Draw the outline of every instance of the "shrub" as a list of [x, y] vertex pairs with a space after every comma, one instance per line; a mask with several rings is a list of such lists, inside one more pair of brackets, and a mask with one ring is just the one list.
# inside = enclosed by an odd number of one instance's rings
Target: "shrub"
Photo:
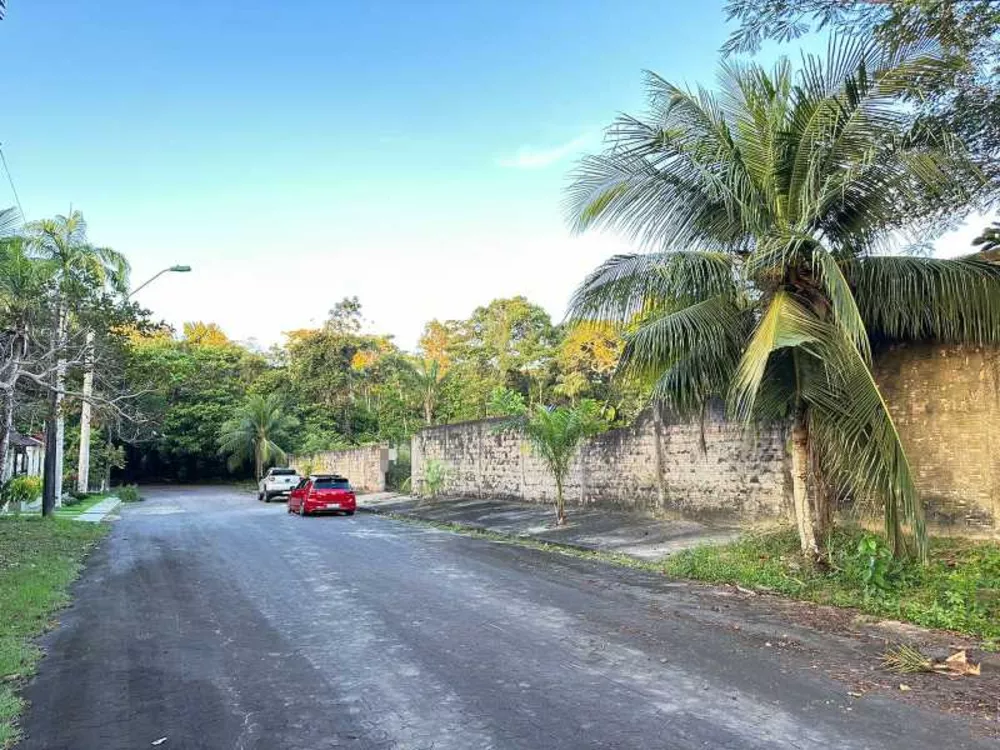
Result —
[[138, 502], [143, 499], [139, 491], [138, 485], [133, 484], [120, 486], [117, 491], [117, 497], [121, 502], [126, 503]]
[[0, 489], [0, 505], [13, 505], [15, 509], [19, 510], [22, 504], [33, 501], [42, 493], [42, 482], [40, 477], [23, 475], [10, 478]]
[[430, 498], [436, 497], [442, 490], [448, 478], [448, 472], [446, 467], [442, 462], [435, 460], [429, 460], [424, 466], [422, 486], [422, 495]]

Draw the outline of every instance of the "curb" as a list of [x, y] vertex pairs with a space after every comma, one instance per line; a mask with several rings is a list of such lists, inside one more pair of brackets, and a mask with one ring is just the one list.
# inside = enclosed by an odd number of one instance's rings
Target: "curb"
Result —
[[[475, 525], [453, 521], [441, 521], [436, 519], [426, 518], [416, 514], [382, 509], [369, 506], [360, 506], [356, 509], [361, 512], [393, 519], [407, 521], [418, 521], [433, 524], [448, 524], [470, 532], [486, 532], [504, 537], [514, 541], [530, 541], [555, 547], [563, 548], [580, 552], [618, 554], [626, 554], [603, 549], [599, 547], [570, 542], [553, 540], [542, 537], [525, 534], [515, 534], [494, 530], [487, 526]], [[642, 558], [632, 558], [638, 560]]]

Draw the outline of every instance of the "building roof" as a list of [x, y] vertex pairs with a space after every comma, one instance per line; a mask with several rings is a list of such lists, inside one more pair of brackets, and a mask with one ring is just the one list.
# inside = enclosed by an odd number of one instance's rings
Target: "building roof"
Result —
[[44, 445], [42, 441], [30, 436], [26, 436], [15, 430], [11, 430], [10, 439], [10, 444], [13, 446], [28, 447], [41, 447]]

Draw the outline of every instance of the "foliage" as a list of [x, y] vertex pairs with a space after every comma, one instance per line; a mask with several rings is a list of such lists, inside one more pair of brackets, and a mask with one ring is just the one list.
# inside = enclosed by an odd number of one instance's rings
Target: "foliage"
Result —
[[653, 385], [652, 394], [682, 413], [697, 414], [712, 397], [725, 396], [734, 415], [746, 424], [793, 418], [794, 493], [804, 553], [816, 552], [806, 476], [817, 468], [827, 492], [816, 493], [817, 517], [829, 517], [818, 504], [823, 497], [847, 495], [882, 505], [889, 543], [898, 555], [906, 549], [904, 526], [910, 528], [917, 555], [927, 553], [923, 514], [900, 438], [871, 372], [871, 339], [993, 342], [1000, 338], [1000, 268], [974, 258], [953, 260], [878, 255], [904, 230], [932, 217], [966, 193], [974, 172], [951, 133], [915, 119], [899, 101], [945, 62], [927, 45], [904, 46], [891, 52], [860, 40], [833, 41], [826, 59], [806, 55], [798, 73], [782, 58], [769, 71], [755, 64], [723, 65], [720, 92], [688, 91], [651, 74], [648, 80], [651, 110], [645, 118], [622, 116], [611, 129], [608, 150], [582, 160], [569, 193], [569, 208], [577, 229], [608, 226], [667, 250], [612, 258], [587, 277], [571, 303], [575, 319], [606, 321], [629, 327], [619, 370]]
[[904, 620], [928, 627], [948, 629], [994, 639], [1000, 637], [1000, 544], [941, 538], [931, 538], [927, 565], [892, 559], [882, 541], [865, 530], [850, 528], [834, 532], [827, 549], [826, 566], [804, 566], [797, 554], [796, 532], [788, 531], [749, 536], [724, 546], [706, 546], [673, 554], [664, 564], [666, 574], [718, 583], [730, 583], [832, 605], [855, 607], [876, 615]]
[[25, 504], [32, 502], [40, 496], [42, 488], [41, 479], [35, 476], [19, 475], [8, 479], [0, 490], [0, 506], [9, 506], [18, 509]]
[[514, 429], [520, 432], [528, 441], [536, 455], [543, 461], [555, 480], [557, 489], [556, 506], [557, 523], [561, 525], [566, 522], [565, 506], [563, 492], [565, 480], [572, 460], [580, 443], [587, 437], [607, 429], [607, 423], [601, 416], [597, 404], [592, 401], [585, 401], [576, 406], [546, 407], [538, 404], [529, 414], [514, 417], [499, 426], [500, 430]]
[[150, 391], [141, 400], [152, 421], [151, 428], [127, 448], [129, 478], [165, 478], [186, 480], [227, 476], [226, 462], [217, 453], [219, 426], [239, 408], [252, 384], [266, 374], [267, 365], [264, 358], [233, 344], [222, 345], [196, 344], [158, 335], [134, 337], [126, 369], [128, 381], [136, 388]]
[[527, 407], [522, 394], [509, 388], [498, 386], [491, 391], [487, 407], [487, 416], [492, 417], [503, 417], [523, 414]]
[[446, 484], [449, 477], [450, 473], [446, 465], [439, 460], [431, 459], [424, 464], [423, 469], [423, 477], [421, 482], [420, 491], [421, 495], [432, 499], [438, 496]]
[[286, 461], [286, 453], [279, 443], [284, 442], [297, 424], [297, 419], [286, 413], [284, 403], [279, 396], [273, 394], [269, 396], [252, 395], [220, 428], [218, 441], [220, 454], [226, 456], [231, 471], [252, 462], [254, 469], [254, 477], [258, 480], [262, 477], [265, 469], [274, 463]]
[[56, 518], [0, 516], [0, 622], [4, 623], [0, 636], [0, 702], [0, 747], [9, 747], [20, 735], [16, 722], [24, 704], [17, 692], [33, 673], [42, 652], [34, 642], [50, 624], [53, 613], [69, 601], [68, 588], [78, 573], [83, 557], [109, 528], [106, 524], [90, 524]]
[[207, 346], [224, 347], [232, 344], [228, 337], [216, 323], [197, 321], [183, 323], [183, 341], [196, 346]]
[[117, 488], [115, 492], [119, 500], [124, 503], [134, 503], [143, 500], [137, 484], [126, 484]]
[[812, 31], [829, 30], [841, 34], [858, 34], [871, 36], [889, 48], [929, 41], [940, 48], [949, 64], [926, 72], [920, 93], [909, 98], [907, 103], [928, 123], [945, 124], [960, 137], [987, 178], [978, 187], [984, 201], [995, 201], [1000, 195], [1000, 46], [1000, 5], [993, 0], [800, 0], [793, 3], [782, 0], [726, 0], [727, 17], [738, 24], [724, 51], [756, 51], [764, 40], [790, 41]]

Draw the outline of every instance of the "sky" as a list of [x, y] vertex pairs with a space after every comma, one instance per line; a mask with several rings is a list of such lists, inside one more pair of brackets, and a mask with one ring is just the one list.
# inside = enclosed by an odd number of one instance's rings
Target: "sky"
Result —
[[[643, 111], [642, 70], [650, 69], [675, 82], [711, 85], [726, 29], [721, 0], [556, 0], [534, 1], [300, 0], [291, 3], [215, 0], [186, 4], [124, 0], [11, 2], [0, 29], [7, 70], [0, 87], [6, 106], [0, 116], [0, 139], [27, 219], [80, 209], [88, 221], [91, 242], [123, 251], [132, 262], [134, 286], [172, 264], [189, 264], [192, 273], [165, 275], [137, 295], [138, 301], [178, 329], [185, 320], [215, 321], [233, 338], [268, 345], [281, 341], [283, 331], [319, 325], [337, 300], [358, 295], [370, 330], [394, 334], [401, 347], [413, 349], [426, 320], [463, 318], [493, 298], [523, 294], [561, 320], [570, 293], [588, 271], [612, 254], [637, 249], [612, 234], [573, 235], [561, 204], [573, 161], [600, 146], [602, 130], [618, 113]], [[976, 220], [938, 244], [942, 256], [963, 252], [982, 225]], [[9, 187], [0, 182], [0, 207], [15, 203]]]

